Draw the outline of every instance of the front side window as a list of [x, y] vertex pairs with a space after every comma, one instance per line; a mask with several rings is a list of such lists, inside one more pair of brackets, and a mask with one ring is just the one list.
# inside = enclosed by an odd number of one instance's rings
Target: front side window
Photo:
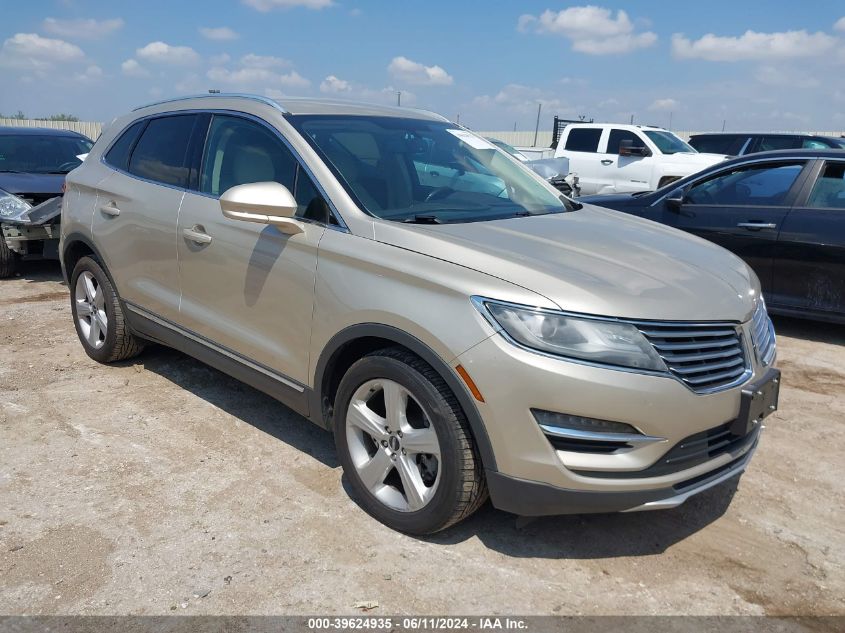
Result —
[[319, 153], [361, 208], [372, 215], [393, 221], [428, 223], [467, 222], [565, 211], [568, 203], [556, 192], [489, 142], [447, 122], [389, 117], [330, 115], [295, 115], [287, 118]]
[[27, 134], [0, 135], [0, 172], [12, 172], [46, 174], [65, 174], [79, 166], [81, 162], [78, 156], [89, 152], [93, 144], [85, 138], [74, 136]]
[[807, 206], [814, 208], [828, 208], [845, 209], [845, 163], [827, 163], [816, 183], [809, 198]]
[[687, 204], [743, 206], [778, 206], [783, 205], [787, 195], [803, 167], [804, 163], [790, 163], [788, 164], [764, 165], [738, 168], [692, 186], [687, 192], [684, 199]]
[[644, 132], [652, 142], [657, 146], [661, 153], [665, 154], [686, 153], [696, 153], [695, 149], [671, 132], [663, 130], [648, 130]]
[[565, 149], [569, 151], [589, 152], [593, 153], [597, 152], [602, 132], [602, 128], [574, 128], [568, 133]]
[[623, 141], [630, 141], [632, 145], [632, 148], [645, 148], [645, 142], [635, 133], [627, 130], [613, 129], [610, 132], [606, 153], [618, 155], [620, 146]]
[[[277, 182], [285, 186], [294, 196], [298, 205], [297, 216], [324, 222], [328, 221], [330, 215], [328, 207], [316, 187], [287, 146], [267, 127], [239, 117], [220, 115], [215, 115], [212, 120], [205, 149], [200, 178], [200, 191], [217, 197], [234, 186], [257, 182]], [[354, 139], [345, 136], [344, 141], [354, 144]], [[367, 146], [363, 151], [368, 155], [372, 148]]]
[[188, 146], [197, 115], [178, 115], [164, 117], [150, 120], [138, 141], [129, 161], [129, 173], [149, 180], [179, 187], [188, 187], [189, 167], [187, 161]]

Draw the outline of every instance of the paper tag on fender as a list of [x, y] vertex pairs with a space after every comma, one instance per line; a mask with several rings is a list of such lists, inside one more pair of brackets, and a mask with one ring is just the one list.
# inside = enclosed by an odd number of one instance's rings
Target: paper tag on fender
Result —
[[464, 130], [458, 129], [447, 129], [446, 131], [471, 147], [477, 149], [496, 149], [495, 146], [484, 139]]

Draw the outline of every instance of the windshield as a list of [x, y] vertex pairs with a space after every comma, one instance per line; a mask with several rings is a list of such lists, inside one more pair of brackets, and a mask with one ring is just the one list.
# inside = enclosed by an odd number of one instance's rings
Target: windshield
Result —
[[0, 135], [0, 172], [20, 172], [25, 173], [58, 174], [67, 173], [82, 164], [77, 155], [89, 153], [92, 143], [86, 139], [78, 137], [24, 134], [11, 134], [9, 135]]
[[671, 132], [665, 131], [646, 130], [645, 133], [649, 138], [653, 142], [663, 154], [672, 154], [681, 152], [698, 153], [695, 149]]
[[490, 142], [512, 156], [525, 163], [528, 160], [526, 156], [517, 150], [512, 146], [500, 140], [491, 138], [487, 138]]
[[399, 118], [344, 115], [295, 115], [287, 118], [321, 155], [359, 206], [373, 216], [399, 222], [438, 223], [468, 222], [561, 212], [577, 207], [552, 188], [486, 140], [446, 122]]

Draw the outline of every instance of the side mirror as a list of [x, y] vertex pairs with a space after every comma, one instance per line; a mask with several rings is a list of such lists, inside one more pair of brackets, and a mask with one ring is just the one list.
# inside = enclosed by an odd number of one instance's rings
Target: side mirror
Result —
[[223, 193], [219, 200], [223, 215], [230, 219], [265, 224], [270, 224], [278, 228], [281, 232], [292, 235], [304, 232], [304, 224], [294, 217], [297, 211], [297, 203], [290, 191], [281, 184], [274, 182], [257, 182], [234, 186]]
[[620, 141], [618, 154], [621, 156], [642, 156], [644, 157], [651, 156], [652, 152], [645, 146], [640, 146], [634, 147], [632, 140], [628, 139]]
[[665, 199], [665, 203], [668, 208], [674, 211], [680, 211], [683, 205], [684, 201], [685, 192], [683, 188], [677, 188], [670, 192]]

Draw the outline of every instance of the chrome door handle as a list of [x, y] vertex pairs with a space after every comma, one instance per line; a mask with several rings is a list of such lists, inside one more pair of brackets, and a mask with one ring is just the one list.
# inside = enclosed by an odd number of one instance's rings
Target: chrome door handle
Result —
[[209, 235], [197, 229], [199, 227], [194, 227], [189, 229], [187, 228], [182, 231], [184, 237], [190, 241], [199, 244], [208, 244], [212, 242], [212, 237]]
[[114, 202], [110, 202], [99, 207], [99, 208], [102, 213], [109, 216], [114, 217], [119, 216], [121, 212]]
[[613, 164], [614, 161], [609, 159], [605, 159], [601, 160], [601, 162], [602, 165], [609, 165]]
[[736, 225], [740, 228], [745, 228], [750, 230], [773, 229], [777, 229], [777, 224], [773, 223], [757, 222], [741, 222]]

